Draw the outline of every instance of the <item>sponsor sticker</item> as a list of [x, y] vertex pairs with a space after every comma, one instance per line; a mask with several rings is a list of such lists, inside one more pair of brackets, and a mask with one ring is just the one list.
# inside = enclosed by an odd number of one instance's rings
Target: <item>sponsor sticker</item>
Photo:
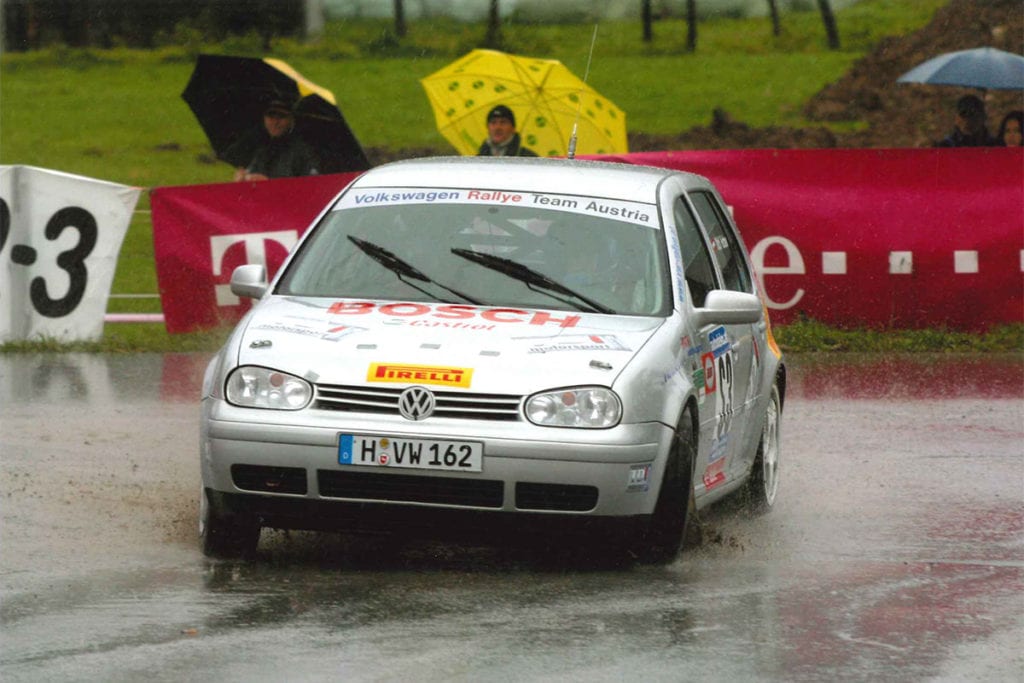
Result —
[[559, 337], [556, 341], [537, 342], [528, 349], [529, 354], [542, 354], [560, 351], [630, 351], [631, 349], [626, 346], [613, 335], [567, 335]]
[[[465, 320], [481, 320], [486, 321], [483, 326], [474, 326], [473, 329], [491, 329], [488, 323], [513, 324], [526, 324], [535, 326], [556, 325], [563, 328], [574, 327], [581, 320], [579, 315], [558, 314], [544, 311], [530, 311], [508, 308], [479, 308], [474, 306], [457, 304], [448, 304], [433, 306], [421, 303], [407, 302], [392, 302], [384, 304], [364, 301], [336, 301], [328, 307], [327, 314], [336, 316], [347, 315], [355, 316], [373, 314], [388, 315], [391, 319], [383, 323], [390, 325], [403, 325], [405, 320], [412, 320], [413, 325], [431, 325], [434, 321], [424, 319], [439, 319], [446, 322]], [[456, 325], [443, 324], [447, 327], [455, 327]], [[460, 325], [465, 328], [470, 325]]]
[[470, 387], [473, 370], [469, 368], [442, 367], [393, 363], [371, 363], [366, 378], [368, 382], [414, 384], [425, 384], [466, 388]]
[[654, 228], [661, 228], [654, 203], [638, 202], [577, 195], [567, 195], [488, 188], [365, 188], [350, 190], [336, 205], [336, 210], [375, 206], [442, 203], [457, 204], [478, 204], [512, 206], [553, 210], [607, 218]]
[[711, 331], [708, 336], [708, 342], [715, 358], [719, 357], [728, 352], [731, 348], [731, 344], [728, 338], [725, 328], [720, 326]]
[[649, 491], [652, 468], [650, 464], [634, 465], [630, 467], [626, 490], [632, 492], [644, 492]]
[[326, 323], [322, 321], [306, 322], [286, 319], [284, 320], [263, 323], [252, 326], [252, 329], [268, 332], [278, 332], [322, 339], [328, 341], [337, 341], [352, 334], [365, 331], [366, 328]]
[[716, 386], [715, 358], [713, 352], [706, 352], [701, 357], [701, 362], [703, 367], [704, 381], [704, 390], [706, 394], [710, 394], [716, 391]]
[[708, 465], [703, 475], [702, 479], [705, 486], [706, 490], [711, 490], [725, 481], [724, 468], [724, 460], [721, 459]]

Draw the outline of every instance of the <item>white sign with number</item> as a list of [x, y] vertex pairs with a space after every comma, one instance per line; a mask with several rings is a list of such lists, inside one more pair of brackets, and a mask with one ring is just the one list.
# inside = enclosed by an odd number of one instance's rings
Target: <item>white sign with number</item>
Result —
[[23, 340], [52, 339], [61, 341], [96, 340], [101, 339], [107, 303], [120, 249], [142, 189], [70, 174], [26, 166], [0, 166], [0, 342]]

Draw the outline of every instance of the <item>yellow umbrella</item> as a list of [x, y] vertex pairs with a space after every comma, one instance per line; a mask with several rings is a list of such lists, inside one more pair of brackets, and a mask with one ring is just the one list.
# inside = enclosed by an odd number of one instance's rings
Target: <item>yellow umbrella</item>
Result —
[[492, 50], [477, 49], [421, 80], [433, 109], [439, 131], [463, 155], [474, 155], [487, 136], [486, 115], [493, 106], [503, 104], [512, 109], [523, 144], [543, 156], [566, 156], [573, 126], [578, 116], [577, 154], [607, 154], [628, 152], [624, 112], [577, 77], [558, 60], [519, 56]]

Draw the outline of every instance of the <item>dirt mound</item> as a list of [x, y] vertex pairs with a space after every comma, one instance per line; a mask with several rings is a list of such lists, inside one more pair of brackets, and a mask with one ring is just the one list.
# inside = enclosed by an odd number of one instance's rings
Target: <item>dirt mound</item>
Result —
[[[630, 136], [631, 150], [686, 149], [789, 148], [856, 147], [867, 148], [904, 147], [924, 147], [945, 136], [952, 127], [952, 105], [960, 95], [979, 91], [953, 87], [897, 84], [895, 79], [919, 63], [944, 52], [989, 46], [1018, 54], [1024, 53], [1024, 4], [1019, 0], [953, 0], [939, 11], [929, 24], [913, 34], [884, 40], [870, 53], [856, 62], [845, 76], [826, 87], [807, 102], [803, 110], [809, 119], [820, 121], [860, 121], [866, 124], [863, 130], [843, 134], [833, 133], [824, 127], [795, 129], [778, 127], [754, 128], [732, 119], [728, 113], [719, 109], [713, 110], [711, 126], [693, 128], [677, 136], [651, 136], [639, 133]], [[991, 131], [994, 135], [1002, 115], [1008, 110], [1022, 108], [1024, 101], [1020, 92], [993, 91], [986, 94]]]
[[[898, 147], [925, 146], [949, 133], [952, 121], [952, 105], [959, 96], [977, 90], [940, 86], [897, 84], [896, 79], [907, 70], [941, 53], [988, 46], [1019, 54], [1024, 53], [1024, 4], [1019, 0], [954, 0], [937, 12], [931, 23], [915, 33], [902, 38], [885, 40], [872, 52], [857, 62], [843, 78], [823, 89], [805, 105], [805, 114], [813, 120], [859, 120], [868, 123], [867, 130], [843, 136], [842, 146], [859, 147]], [[1009, 110], [1021, 108], [1024, 101], [1020, 92], [993, 91], [986, 94], [991, 132], [995, 133], [1002, 116]]]

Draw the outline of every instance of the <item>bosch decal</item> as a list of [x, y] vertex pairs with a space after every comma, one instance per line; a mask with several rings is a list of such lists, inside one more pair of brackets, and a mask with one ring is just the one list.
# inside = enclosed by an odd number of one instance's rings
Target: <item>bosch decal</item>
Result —
[[482, 309], [474, 306], [458, 304], [430, 305], [420, 303], [400, 302], [381, 304], [363, 301], [339, 301], [331, 305], [327, 310], [330, 315], [363, 315], [372, 313], [403, 318], [427, 317], [448, 320], [467, 320], [477, 318], [490, 322], [505, 324], [526, 324], [540, 326], [551, 324], [564, 328], [575, 327], [581, 318], [577, 315], [564, 315], [560, 317], [554, 314], [543, 311], [531, 311], [509, 308], [492, 308]]

